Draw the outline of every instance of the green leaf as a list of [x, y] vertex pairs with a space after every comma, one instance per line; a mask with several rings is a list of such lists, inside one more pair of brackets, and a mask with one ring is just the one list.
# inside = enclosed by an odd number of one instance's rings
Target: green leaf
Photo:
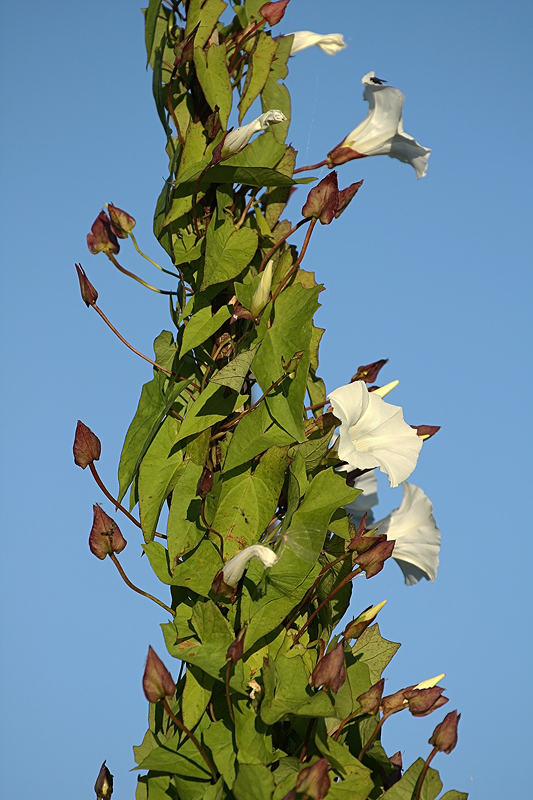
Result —
[[345, 778], [332, 784], [330, 790], [326, 796], [326, 800], [365, 800], [370, 796], [369, 793], [372, 789], [374, 784], [370, 777], [350, 774]]
[[[203, 741], [210, 751], [216, 768], [221, 774], [227, 786], [231, 789], [234, 782], [236, 773], [235, 756], [235, 746], [232, 732], [225, 722], [221, 719], [211, 724], [203, 734]], [[191, 665], [188, 669], [198, 669]]]
[[146, 775], [138, 777], [138, 783], [136, 793], [136, 800], [166, 800], [178, 800], [178, 796], [171, 775], [149, 773]]
[[194, 61], [196, 69], [196, 75], [209, 105], [213, 112], [218, 105], [222, 128], [226, 130], [232, 103], [232, 89], [226, 65], [226, 46], [224, 42], [219, 45], [211, 45], [207, 51], [207, 56], [200, 47], [194, 47]]
[[181, 704], [183, 724], [191, 730], [195, 727], [202, 717], [210, 700], [214, 683], [214, 679], [193, 665], [190, 665], [186, 672], [185, 687], [182, 696]]
[[[266, 194], [266, 199], [265, 218], [268, 226], [272, 229], [278, 221], [287, 203], [290, 196], [290, 187], [277, 187], [269, 190]], [[294, 148], [289, 145], [277, 167], [277, 171], [292, 177], [296, 163], [296, 152]]]
[[248, 399], [247, 395], [238, 395], [232, 392], [229, 396], [225, 397], [226, 388], [216, 384], [210, 383], [193, 404], [189, 407], [186, 417], [179, 430], [176, 443], [187, 437], [205, 430], [227, 418], [235, 409], [239, 407]]
[[173, 490], [167, 525], [167, 542], [169, 561], [173, 570], [179, 560], [200, 542], [205, 535], [205, 530], [200, 523], [201, 498], [195, 496], [197, 485], [203, 471], [203, 466], [196, 465], [192, 460], [188, 460], [185, 466], [184, 472], [180, 474]]
[[[161, 36], [156, 39], [156, 30], [161, 7], [161, 0], [149, 0], [149, 4], [145, 14], [145, 42], [147, 54], [147, 62], [146, 66], [151, 63], [154, 46], [154, 42], [160, 40]], [[166, 25], [166, 18], [165, 20], [165, 27]]]
[[192, 779], [206, 779], [210, 774], [204, 761], [199, 756], [198, 751], [190, 739], [185, 738], [178, 752], [172, 747], [178, 743], [180, 733], [176, 735], [172, 739], [168, 740], [165, 746], [161, 746], [151, 751], [136, 769], [146, 769], [163, 772], [168, 772]]
[[234, 784], [232, 790], [236, 800], [271, 800], [274, 789], [274, 780], [271, 771], [266, 767], [262, 765], [240, 764], [238, 770], [237, 776]]
[[242, 92], [241, 99], [239, 103], [239, 124], [241, 124], [246, 113], [263, 88], [269, 75], [271, 64], [278, 47], [277, 42], [272, 39], [271, 36], [261, 32], [255, 41], [255, 46], [249, 59], [245, 83]]
[[[414, 800], [417, 782], [424, 765], [424, 761], [420, 758], [410, 766], [401, 779], [395, 784], [382, 796], [384, 800]], [[422, 787], [421, 796], [421, 800], [434, 800], [442, 788], [442, 783], [436, 770], [429, 768]]]
[[265, 662], [262, 672], [264, 684], [264, 695], [260, 709], [261, 719], [268, 725], [273, 725], [288, 714], [309, 717], [326, 717], [331, 716], [333, 710], [331, 701], [326, 693], [321, 691], [317, 692], [311, 689], [308, 684], [310, 673], [301, 657], [288, 657], [280, 653], [275, 660], [269, 659]]
[[282, 123], [278, 123], [255, 139], [240, 152], [224, 162], [225, 166], [248, 168], [254, 169], [259, 168], [272, 168], [277, 167], [284, 155], [286, 149], [285, 145], [277, 141], [272, 132]]
[[180, 354], [180, 358], [188, 352], [204, 342], [220, 329], [226, 320], [230, 318], [232, 312], [229, 306], [225, 305], [218, 309], [218, 311], [212, 316], [211, 306], [209, 305], [198, 310], [191, 318], [185, 327], [182, 340]]
[[194, 39], [195, 47], [203, 47], [209, 39], [217, 21], [227, 5], [223, 0], [190, 0], [187, 12], [187, 20], [185, 36], [190, 35], [198, 23], [201, 23]]
[[163, 422], [142, 460], [139, 467], [138, 491], [139, 497], [139, 511], [144, 537], [147, 542], [153, 539], [162, 506], [166, 498], [172, 490], [179, 469], [183, 469], [183, 452], [179, 450], [170, 456], [170, 452], [174, 444], [180, 425], [177, 420], [167, 417]]
[[172, 333], [165, 330], [154, 340], [154, 350], [156, 362], [161, 366], [171, 371], [174, 359], [177, 353], [177, 348]]
[[401, 644], [386, 640], [380, 635], [379, 625], [376, 623], [364, 631], [352, 647], [352, 652], [354, 656], [361, 655], [361, 659], [369, 668], [372, 685], [380, 679], [383, 671], [399, 648]]
[[289, 92], [285, 86], [277, 81], [286, 77], [288, 73], [287, 65], [293, 40], [291, 36], [285, 36], [278, 39], [278, 47], [272, 63], [269, 75], [261, 94], [262, 108], [263, 112], [273, 109], [279, 109], [286, 115], [287, 121], [273, 126], [272, 132], [277, 141], [281, 143], [285, 141], [290, 123], [291, 113], [291, 104]]
[[272, 745], [272, 733], [254, 710], [249, 699], [239, 699], [234, 702], [236, 751], [238, 761], [242, 764], [261, 764], [270, 765], [277, 757]]
[[272, 417], [267, 407], [263, 402], [255, 409], [238, 423], [229, 447], [224, 466], [226, 471], [230, 471], [248, 461], [264, 451], [269, 447], [274, 445], [283, 446], [294, 442], [293, 436], [282, 428]]
[[451, 790], [442, 795], [441, 800], [467, 800], [469, 795], [466, 793], [460, 792], [456, 790]]
[[[338, 785], [343, 787], [342, 793], [332, 796], [359, 798], [365, 800], [374, 787], [370, 770], [359, 761], [355, 756], [351, 754], [348, 748], [328, 736], [325, 723], [321, 720], [318, 725], [315, 743], [320, 753], [327, 758], [330, 765], [343, 780]], [[348, 789], [354, 792], [352, 796], [347, 795]], [[348, 785], [344, 782], [351, 777]]]
[[[164, 89], [163, 85], [164, 81], [163, 74], [163, 63], [167, 34], [165, 30], [158, 46], [155, 51], [155, 56], [153, 64], [152, 89], [157, 112], [168, 139], [172, 134], [172, 130], [168, 122], [168, 113], [167, 108], [163, 94]], [[164, 12], [168, 13], [167, 8]]]
[[202, 284], [202, 289], [215, 284], [230, 280], [238, 276], [254, 257], [258, 242], [256, 232], [247, 227], [243, 227], [237, 230], [229, 219], [220, 220], [217, 214], [212, 220], [207, 231], [204, 274]]
[[346, 484], [345, 476], [328, 469], [318, 473], [312, 480], [300, 506], [293, 516], [292, 525], [299, 526], [313, 525], [317, 526], [326, 533], [326, 529], [332, 515], [338, 508], [351, 502], [357, 495], [356, 490]]
[[238, 393], [241, 391], [244, 381], [247, 376], [258, 346], [257, 345], [249, 350], [243, 352], [238, 355], [218, 372], [210, 378], [210, 382], [229, 387]]

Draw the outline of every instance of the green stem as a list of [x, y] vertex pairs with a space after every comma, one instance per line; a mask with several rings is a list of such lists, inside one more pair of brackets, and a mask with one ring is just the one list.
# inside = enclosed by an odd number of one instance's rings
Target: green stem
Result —
[[110, 557], [117, 568], [121, 576], [127, 585], [135, 592], [151, 600], [170, 613], [172, 617], [175, 617], [175, 611], [161, 601], [150, 594], [138, 588], [129, 580], [115, 554], [111, 552]]
[[139, 277], [133, 273], [127, 270], [120, 265], [112, 253], [105, 253], [119, 271], [135, 280], [145, 287], [157, 293], [167, 295], [176, 295], [177, 293], [173, 291], [163, 290], [156, 288], [149, 284]]
[[139, 254], [157, 268], [163, 272], [170, 275], [176, 278], [180, 276], [176, 273], [175, 273], [163, 268], [154, 261], [144, 253], [139, 248], [135, 237], [130, 230], [129, 235], [131, 238], [135, 248]]
[[215, 770], [205, 751], [195, 736], [176, 716], [172, 711], [169, 705], [166, 696], [162, 701], [164, 707], [167, 713], [180, 730], [189, 737], [198, 750], [209, 770], [214, 780], [217, 781], [217, 775]]
[[312, 218], [311, 217], [307, 218], [304, 218], [291, 228], [288, 233], [281, 238], [267, 253], [262, 260], [258, 271], [262, 272], [271, 255], [278, 249], [280, 245], [284, 242], [305, 223], [310, 222]]
[[[92, 461], [89, 465], [90, 470], [97, 484], [104, 494], [117, 509], [121, 510], [124, 515], [139, 528], [142, 530], [142, 526], [140, 522], [115, 499], [106, 488], [101, 479], [93, 462]], [[165, 535], [155, 532], [156, 537], [167, 539]]]
[[424, 766], [418, 779], [415, 797], [415, 800], [420, 800], [423, 783], [432, 760], [438, 751], [438, 747], [434, 747], [424, 764]]
[[343, 587], [345, 585], [363, 571], [359, 567], [351, 572], [333, 589], [317, 608], [309, 617], [294, 639], [291, 647], [296, 644], [301, 636], [316, 616], [325, 606]]

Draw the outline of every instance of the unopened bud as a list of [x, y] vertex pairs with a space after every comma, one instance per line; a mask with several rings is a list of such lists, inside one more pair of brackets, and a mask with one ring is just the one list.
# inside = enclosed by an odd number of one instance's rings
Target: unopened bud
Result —
[[373, 362], [367, 365], [359, 366], [355, 375], [351, 379], [350, 383], [358, 380], [362, 380], [369, 384], [374, 383], [381, 369], [388, 361], [388, 359], [383, 359]]
[[375, 545], [365, 552], [356, 556], [355, 561], [364, 571], [367, 579], [371, 578], [377, 574], [383, 569], [384, 563], [392, 554], [395, 544], [395, 540], [383, 541]]
[[283, 370], [287, 374], [292, 378], [294, 378], [299, 364], [304, 354], [304, 351], [297, 351], [289, 361], [285, 361], [284, 357], [281, 355], [281, 361]]
[[74, 463], [84, 469], [92, 462], [99, 460], [101, 453], [101, 443], [97, 436], [82, 422], [78, 419], [73, 446]]
[[408, 703], [409, 709], [413, 716], [418, 717], [426, 716], [441, 707], [448, 702], [448, 698], [442, 697], [443, 688], [435, 686], [431, 688], [421, 689], [414, 688], [404, 692], [404, 696]]
[[234, 310], [230, 318], [229, 323], [233, 324], [239, 319], [254, 319], [254, 315], [247, 309], [238, 303], [234, 303]]
[[234, 665], [242, 658], [244, 646], [244, 640], [246, 632], [246, 628], [242, 628], [239, 632], [236, 638], [227, 650], [226, 657], [227, 660], [231, 660]]
[[395, 380], [381, 387], [372, 387], [368, 389], [375, 394], [383, 398], [393, 390], [399, 384], [399, 380]]
[[105, 252], [108, 254], [118, 254], [120, 247], [115, 234], [112, 229], [110, 220], [105, 212], [101, 211], [91, 227], [91, 232], [87, 236], [87, 244], [91, 253], [96, 254], [100, 252]]
[[449, 754], [455, 747], [457, 743], [458, 735], [457, 731], [458, 727], [458, 723], [461, 715], [455, 710], [448, 714], [441, 723], [437, 725], [431, 737], [428, 742], [442, 752]]
[[106, 205], [110, 219], [112, 230], [118, 238], [125, 239], [136, 224], [136, 220], [125, 211], [110, 203]]
[[315, 186], [312, 188], [302, 209], [302, 216], [306, 218], [318, 218], [322, 224], [330, 224], [334, 218], [337, 210], [339, 193], [337, 175], [336, 171], [332, 171]]
[[113, 790], [113, 777], [106, 765], [105, 760], [101, 767], [96, 781], [94, 786], [94, 790], [98, 799], [99, 800], [110, 800]]
[[283, 17], [287, 6], [290, 0], [279, 0], [272, 2], [268, 2], [259, 8], [259, 14], [266, 20], [271, 27], [279, 23]]
[[417, 434], [421, 439], [426, 440], [430, 438], [436, 434], [441, 428], [441, 426], [434, 426], [424, 425], [416, 426], [412, 425], [411, 427], [416, 430]]
[[272, 282], [273, 264], [273, 260], [269, 260], [268, 264], [261, 274], [261, 278], [252, 298], [250, 306], [250, 310], [254, 318], [258, 317], [260, 313], [265, 307], [269, 301]]
[[363, 179], [361, 181], [354, 183], [342, 190], [340, 190], [338, 196], [337, 209], [335, 213], [335, 218], [339, 218], [350, 203], [355, 195], [363, 184]]
[[378, 713], [380, 705], [385, 682], [385, 679], [382, 678], [367, 691], [356, 698], [360, 706], [358, 713], [362, 715], [367, 714], [374, 716]]
[[323, 800], [328, 793], [331, 785], [331, 781], [328, 774], [329, 766], [328, 762], [326, 758], [322, 758], [317, 761], [311, 766], [303, 769], [298, 776], [296, 785], [296, 789], [301, 795], [306, 796], [315, 800]]
[[154, 703], [166, 697], [172, 697], [176, 691], [176, 686], [172, 678], [170, 673], [150, 645], [149, 647], [148, 654], [142, 683], [144, 692], [146, 697], [149, 702]]
[[346, 671], [344, 649], [342, 641], [329, 653], [320, 660], [313, 671], [309, 679], [309, 684], [317, 688], [322, 687], [327, 690], [337, 693], [346, 681]]
[[126, 547], [127, 543], [123, 536], [117, 524], [103, 510], [99, 505], [93, 505], [93, 523], [89, 538], [89, 547], [94, 556], [102, 560], [113, 553], [119, 553]]
[[75, 264], [79, 280], [81, 295], [83, 300], [88, 307], [95, 304], [98, 298], [98, 293], [89, 280], [81, 264]]
[[383, 601], [377, 605], [367, 609], [351, 622], [347, 626], [342, 635], [344, 639], [356, 639], [361, 635], [376, 617], [387, 601]]
[[213, 486], [214, 476], [212, 471], [206, 467], [205, 467], [199, 480], [197, 484], [196, 495], [203, 499], [209, 494]]

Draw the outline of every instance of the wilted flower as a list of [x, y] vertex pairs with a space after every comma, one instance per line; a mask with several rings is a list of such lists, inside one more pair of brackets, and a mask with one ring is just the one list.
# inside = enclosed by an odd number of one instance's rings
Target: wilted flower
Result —
[[322, 35], [308, 31], [299, 31], [289, 35], [294, 36], [293, 43], [291, 47], [290, 55], [294, 55], [298, 52], [311, 46], [316, 45], [327, 54], [334, 55], [339, 51], [346, 48], [346, 44], [343, 35], [338, 33]]
[[111, 227], [111, 223], [106, 213], [102, 210], [91, 227], [91, 232], [87, 236], [87, 244], [91, 253], [96, 254], [100, 252], [104, 252], [114, 254], [118, 254], [120, 247], [118, 243], [117, 238]]
[[365, 87], [363, 97], [369, 104], [369, 111], [365, 120], [361, 123], [336, 147], [328, 155], [328, 164], [331, 168], [356, 158], [378, 155], [388, 155], [412, 166], [415, 170], [418, 178], [424, 177], [427, 170], [427, 162], [431, 151], [421, 146], [403, 130], [402, 109], [405, 98], [404, 94], [397, 88], [383, 85], [382, 81], [375, 77], [375, 72], [369, 72], [361, 79]]
[[149, 647], [148, 654], [142, 683], [144, 692], [146, 697], [149, 702], [154, 703], [166, 697], [171, 697], [175, 694], [176, 686], [172, 678], [170, 673], [150, 645]]
[[309, 679], [309, 684], [317, 688], [322, 687], [327, 690], [337, 693], [346, 681], [346, 671], [344, 650], [344, 646], [341, 641], [331, 652], [326, 655], [318, 662]]
[[80, 286], [81, 295], [83, 300], [88, 307], [95, 304], [98, 298], [98, 292], [89, 280], [81, 264], [75, 264]]
[[136, 226], [136, 221], [133, 217], [123, 210], [110, 203], [106, 205], [110, 219], [112, 230], [118, 238], [126, 239], [129, 233]]
[[376, 605], [377, 606], [370, 607], [363, 612], [356, 618], [347, 625], [342, 635], [344, 639], [354, 639], [358, 638], [377, 616], [379, 612], [388, 601], [383, 601]]
[[330, 393], [329, 397], [335, 415], [341, 423], [338, 450], [339, 459], [346, 462], [339, 470], [367, 469], [379, 466], [380, 470], [388, 475], [391, 487], [395, 487], [409, 476], [416, 466], [422, 443], [416, 433], [404, 420], [402, 408], [387, 403], [375, 393], [370, 394], [363, 380], [342, 386]]
[[264, 270], [261, 274], [261, 278], [252, 298], [250, 306], [250, 311], [254, 318], [257, 318], [267, 304], [269, 300], [272, 283], [273, 264], [273, 260], [269, 260]]
[[385, 683], [385, 679], [382, 679], [375, 684], [366, 692], [357, 697], [357, 701], [360, 705], [359, 714], [366, 714], [375, 715], [378, 713], [381, 702], [382, 695]]
[[458, 723], [461, 715], [455, 710], [448, 714], [441, 723], [437, 725], [431, 737], [428, 742], [442, 752], [449, 754], [455, 747], [457, 743], [457, 733]]
[[92, 462], [99, 460], [101, 453], [101, 443], [97, 436], [82, 422], [78, 419], [73, 446], [74, 463], [84, 469]]
[[406, 585], [417, 584], [423, 578], [432, 581], [436, 579], [439, 557], [441, 535], [432, 512], [433, 508], [431, 501], [420, 488], [405, 481], [402, 485], [403, 491], [403, 499], [400, 507], [392, 511], [390, 515], [374, 524], [380, 534], [385, 534], [389, 540], [395, 540], [393, 557], [400, 567], [404, 575]]
[[296, 790], [304, 796], [317, 800], [323, 800], [329, 792], [331, 782], [328, 774], [329, 766], [328, 762], [326, 758], [322, 758], [315, 762], [312, 766], [304, 768], [298, 775], [296, 786]]
[[230, 587], [236, 587], [248, 563], [254, 557], [258, 557], [262, 562], [265, 568], [271, 567], [278, 561], [278, 557], [274, 551], [265, 546], [256, 544], [246, 548], [228, 561], [224, 566], [222, 570], [222, 577], [225, 584]]
[[94, 790], [98, 799], [99, 800], [110, 800], [113, 792], [113, 777], [106, 765], [105, 760], [101, 767], [96, 781], [94, 786]]
[[377, 492], [378, 487], [378, 483], [375, 470], [371, 470], [358, 477], [354, 483], [354, 488], [362, 490], [360, 494], [349, 504], [345, 506], [345, 510], [351, 521], [355, 526], [359, 526], [365, 513], [367, 516], [366, 524], [369, 528], [373, 525], [374, 519], [374, 515], [371, 509], [379, 503]]
[[127, 543], [122, 535], [118, 526], [103, 510], [99, 505], [93, 505], [93, 523], [89, 538], [89, 547], [92, 553], [98, 558], [102, 560], [113, 553], [119, 553], [126, 547]]
[[239, 152], [247, 145], [253, 135], [258, 132], [267, 130], [271, 125], [286, 121], [286, 117], [281, 110], [273, 109], [262, 114], [250, 123], [246, 125], [229, 132], [225, 137], [222, 150], [222, 157], [226, 158]]
[[280, 22], [284, 15], [287, 6], [290, 0], [276, 0], [273, 2], [268, 2], [261, 6], [258, 13], [266, 20], [271, 27]]

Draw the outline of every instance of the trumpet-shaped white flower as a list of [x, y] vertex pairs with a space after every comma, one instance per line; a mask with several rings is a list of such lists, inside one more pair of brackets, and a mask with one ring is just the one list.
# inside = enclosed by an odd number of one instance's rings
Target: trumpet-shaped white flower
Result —
[[322, 35], [308, 31], [299, 31], [292, 34], [294, 38], [291, 48], [290, 55], [294, 55], [298, 52], [311, 46], [316, 45], [322, 50], [329, 55], [334, 55], [339, 51], [347, 47], [342, 34], [335, 33]]
[[403, 491], [403, 499], [400, 507], [392, 511], [390, 515], [375, 524], [379, 534], [385, 534], [388, 540], [396, 540], [392, 557], [399, 565], [404, 575], [406, 585], [417, 584], [423, 578], [432, 581], [436, 579], [439, 557], [441, 535], [433, 515], [433, 505], [422, 489], [405, 481], [402, 485]]
[[286, 117], [283, 112], [277, 109], [272, 109], [262, 114], [250, 123], [240, 127], [228, 133], [225, 139], [221, 157], [226, 158], [239, 152], [248, 144], [252, 136], [256, 133], [267, 130], [271, 125], [286, 121]]
[[278, 557], [274, 551], [265, 546], [256, 544], [248, 547], [230, 559], [224, 566], [222, 570], [222, 576], [225, 583], [231, 587], [235, 587], [244, 573], [246, 567], [248, 563], [252, 558], [257, 557], [261, 560], [265, 568], [271, 567], [278, 561]]
[[367, 528], [371, 527], [375, 519], [372, 508], [379, 503], [377, 492], [378, 486], [377, 478], [374, 469], [358, 478], [354, 483], [354, 488], [362, 490], [362, 493], [353, 501], [344, 507], [346, 512], [351, 518], [351, 522], [358, 527], [365, 513], [367, 514]]
[[329, 398], [335, 415], [341, 423], [339, 437], [338, 452], [339, 458], [347, 463], [338, 469], [348, 471], [354, 469], [369, 469], [377, 467], [388, 476], [391, 487], [395, 487], [409, 476], [416, 466], [422, 443], [415, 430], [405, 423], [402, 409], [386, 402], [375, 393], [369, 392], [364, 381], [356, 381], [330, 392]]
[[403, 131], [402, 109], [405, 98], [404, 94], [397, 88], [383, 85], [372, 70], [361, 79], [365, 87], [363, 97], [369, 104], [368, 116], [328, 155], [328, 163], [330, 167], [340, 164], [355, 158], [378, 155], [388, 155], [413, 166], [419, 179], [425, 176], [427, 169], [427, 162], [431, 151], [418, 144], [415, 139]]

